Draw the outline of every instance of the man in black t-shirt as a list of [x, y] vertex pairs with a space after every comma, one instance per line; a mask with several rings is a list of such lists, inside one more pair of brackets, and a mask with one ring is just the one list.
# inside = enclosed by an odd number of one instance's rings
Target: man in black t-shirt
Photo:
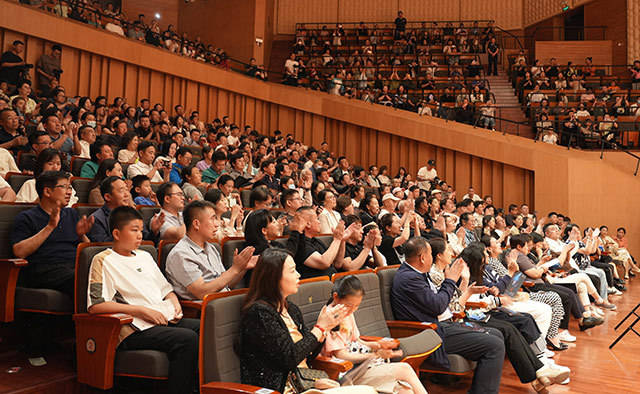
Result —
[[315, 208], [309, 206], [305, 206], [298, 209], [301, 218], [306, 224], [303, 235], [300, 241], [302, 244], [299, 246], [294, 259], [296, 263], [297, 270], [300, 274], [302, 279], [320, 276], [330, 276], [343, 266], [343, 257], [345, 253], [345, 244], [344, 239], [350, 237], [356, 226], [352, 226], [345, 230], [342, 220], [333, 232], [333, 239], [328, 247], [321, 241], [315, 237], [320, 235], [320, 223]]
[[19, 56], [24, 50], [24, 42], [17, 40], [13, 42], [9, 51], [3, 53], [0, 58], [0, 81], [6, 81], [9, 85], [16, 86], [18, 82], [21, 72], [24, 68], [25, 64], [24, 59]]
[[497, 65], [498, 61], [498, 57], [500, 49], [499, 48], [495, 37], [492, 37], [487, 45], [488, 65], [489, 63], [488, 70], [488, 75], [493, 75], [497, 76], [498, 74]]
[[366, 226], [367, 232], [365, 236], [365, 229], [362, 225], [361, 219], [356, 215], [348, 215], [345, 219], [345, 225], [350, 227], [355, 224], [354, 231], [351, 232], [351, 236], [345, 240], [345, 252], [344, 261], [340, 271], [344, 272], [357, 270], [365, 268], [374, 268], [387, 265], [384, 257], [378, 250], [382, 240], [379, 230], [375, 223], [371, 223]]

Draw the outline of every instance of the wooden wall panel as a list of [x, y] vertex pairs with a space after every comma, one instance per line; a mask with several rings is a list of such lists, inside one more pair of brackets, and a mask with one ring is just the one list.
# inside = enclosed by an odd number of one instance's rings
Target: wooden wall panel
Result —
[[[612, 60], [610, 64], [621, 65], [627, 64], [627, 49], [628, 45], [627, 40], [627, 4], [634, 1], [618, 0], [598, 0], [590, 2], [584, 6], [584, 22], [585, 26], [607, 26], [605, 39], [612, 41]], [[585, 32], [585, 40], [599, 40], [603, 39], [600, 29], [587, 29]], [[627, 76], [628, 72], [624, 69], [616, 70], [622, 75]], [[635, 3], [640, 2], [636, 0]]]
[[329, 22], [338, 20], [338, 0], [325, 0], [321, 1], [315, 0], [278, 0], [276, 14], [276, 34], [293, 34], [295, 31], [295, 23], [320, 22]]
[[628, 34], [627, 38], [628, 46], [628, 53], [627, 55], [628, 63], [630, 63], [637, 59], [640, 59], [640, 1], [627, 1], [627, 26]]
[[145, 14], [145, 20], [147, 24], [150, 24], [156, 13], [160, 14], [159, 23], [163, 30], [165, 30], [169, 24], [173, 24], [180, 32], [181, 30], [178, 24], [178, 16], [179, 0], [122, 0], [122, 10], [129, 20], [137, 19], [138, 14]]
[[362, 21], [369, 22], [392, 22], [397, 16], [398, 5], [397, 1], [383, 0], [338, 0], [338, 21], [343, 22], [358, 22]]
[[[561, 4], [561, 0], [524, 0], [523, 11], [523, 27], [526, 27], [543, 20], [562, 13]], [[581, 6], [594, 0], [567, 0], [567, 3], [573, 8]], [[630, 3], [637, 0], [629, 0]]]
[[548, 64], [551, 57], [555, 57], [559, 64], [567, 64], [568, 60], [576, 64], [584, 64], [584, 59], [588, 56], [593, 57], [593, 63], [599, 65], [612, 64], [613, 58], [612, 45], [612, 41], [537, 41], [535, 50], [536, 58], [540, 59], [544, 64]]
[[471, 20], [476, 19], [485, 20], [494, 19], [497, 25], [504, 29], [517, 29], [522, 28], [523, 12], [523, 5], [521, 0], [461, 0], [460, 5], [460, 19], [465, 20]]
[[460, 1], [458, 0], [451, 1], [447, 0], [430, 1], [416, 0], [399, 0], [399, 9], [403, 10], [408, 20], [420, 21], [421, 20], [460, 20]]

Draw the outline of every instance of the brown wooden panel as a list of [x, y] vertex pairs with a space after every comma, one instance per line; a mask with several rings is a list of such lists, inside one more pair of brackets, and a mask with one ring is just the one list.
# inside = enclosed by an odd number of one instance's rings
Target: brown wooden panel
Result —
[[116, 60], [109, 60], [109, 73], [107, 77], [107, 92], [106, 96], [112, 99], [115, 97], [120, 97], [124, 96], [125, 71], [125, 67], [123, 63]]

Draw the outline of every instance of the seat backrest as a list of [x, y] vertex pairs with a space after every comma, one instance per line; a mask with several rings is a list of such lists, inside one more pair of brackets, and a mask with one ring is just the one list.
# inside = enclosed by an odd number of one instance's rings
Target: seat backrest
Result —
[[244, 244], [245, 240], [244, 238], [236, 237], [228, 238], [223, 239], [222, 244], [222, 251], [221, 255], [223, 264], [226, 270], [228, 270], [232, 266], [233, 262], [233, 258], [235, 250], [240, 248]]
[[164, 275], [166, 267], [166, 262], [168, 255], [176, 244], [178, 242], [172, 242], [174, 241], [168, 242], [162, 239], [158, 246], [158, 262], [160, 270]]
[[148, 225], [151, 219], [156, 213], [160, 212], [161, 207], [143, 206], [136, 206], [137, 210], [139, 211], [143, 218], [143, 224]]
[[[78, 247], [76, 257], [75, 286], [75, 313], [87, 313], [87, 293], [89, 272], [93, 258], [102, 251], [112, 246], [112, 243], [81, 243]], [[151, 254], [153, 258], [157, 261], [157, 252], [154, 246], [150, 243], [144, 243], [138, 248]]]
[[322, 235], [314, 237], [315, 238], [322, 242], [327, 248], [331, 245], [333, 238], [333, 236], [331, 235]]
[[76, 156], [72, 156], [71, 163], [71, 171], [73, 176], [75, 176], [79, 177], [81, 174], [81, 169], [85, 162], [89, 161], [89, 159], [83, 158]]
[[319, 277], [302, 280], [296, 294], [291, 295], [286, 299], [299, 307], [303, 315], [303, 319], [306, 326], [310, 328], [314, 326], [317, 320], [319, 314], [322, 308], [327, 302], [332, 295], [333, 284], [327, 276]]
[[75, 191], [78, 198], [78, 203], [88, 203], [89, 196], [90, 192], [90, 187], [93, 180], [86, 178], [74, 177], [71, 179], [71, 183]]
[[361, 335], [386, 337], [390, 336], [382, 306], [380, 294], [380, 289], [378, 277], [375, 273], [371, 272], [356, 274], [362, 283], [365, 293], [359, 308], [354, 314]]
[[12, 172], [8, 172], [6, 176], [7, 181], [16, 194], [18, 193], [23, 184], [29, 179], [33, 179], [33, 175], [24, 174], [20, 173]]
[[398, 269], [397, 265], [392, 267], [385, 267], [376, 271], [379, 281], [379, 285], [381, 297], [381, 302], [385, 320], [395, 320], [392, 309], [390, 299], [390, 294], [393, 283], [394, 278]]
[[86, 216], [88, 217], [94, 212], [102, 207], [102, 205], [90, 204], [85, 204], [77, 203], [79, 204], [74, 204], [73, 207], [78, 213], [79, 217]]
[[243, 206], [243, 207], [247, 208], [250, 207], [250, 198], [251, 190], [241, 190], [240, 193], [241, 199]]
[[10, 234], [12, 231], [15, 217], [21, 212], [32, 208], [36, 206], [35, 204], [28, 203], [0, 203], [0, 258], [12, 258], [13, 257], [12, 247], [10, 241]]
[[241, 309], [247, 289], [240, 289], [226, 292], [207, 295], [203, 302], [203, 311], [201, 316], [199, 372], [200, 385], [214, 381], [218, 381], [239, 383], [241, 378], [240, 373], [240, 361], [234, 350], [234, 344], [240, 332]]

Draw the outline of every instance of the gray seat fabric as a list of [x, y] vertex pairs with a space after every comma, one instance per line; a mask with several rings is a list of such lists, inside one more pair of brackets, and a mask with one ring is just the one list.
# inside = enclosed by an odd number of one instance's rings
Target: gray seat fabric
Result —
[[86, 205], [82, 206], [77, 206], [73, 208], [78, 212], [79, 217], [87, 216], [88, 217], [94, 212], [102, 207], [102, 205]]
[[81, 158], [77, 156], [73, 156], [72, 158], [71, 165], [71, 171], [73, 176], [75, 176], [79, 177], [81, 174], [81, 169], [85, 162], [90, 161], [90, 160], [85, 158]]
[[35, 204], [10, 204], [0, 203], [0, 258], [14, 258], [10, 241], [10, 232], [13, 226], [15, 217], [21, 212], [32, 208], [36, 206]]
[[324, 281], [320, 281], [307, 283], [301, 283], [297, 293], [289, 296], [288, 301], [293, 303], [298, 306], [302, 313], [304, 322], [307, 327], [313, 327], [323, 306], [327, 303], [331, 295], [333, 287], [333, 283], [328, 280]]
[[[218, 251], [221, 252], [222, 263], [227, 271], [232, 265], [234, 253], [237, 249], [241, 248], [245, 241], [244, 239], [229, 239], [224, 241], [222, 247], [218, 247]], [[248, 287], [249, 283], [247, 283], [246, 277], [242, 277], [234, 286], [233, 289], [239, 289]], [[214, 246], [218, 246], [215, 243]]]
[[333, 239], [333, 236], [331, 235], [322, 235], [324, 236], [319, 236], [313, 237], [320, 241], [328, 248], [330, 245]]
[[204, 324], [201, 336], [203, 367], [202, 373], [205, 383], [215, 381], [240, 382], [240, 362], [233, 348], [236, 339], [240, 331], [241, 309], [245, 294], [243, 293], [211, 300], [204, 309], [202, 317]]
[[400, 348], [403, 352], [404, 355], [414, 355], [423, 353], [432, 349], [443, 342], [435, 330], [427, 329], [418, 334], [403, 338], [399, 338], [400, 344]]
[[41, 289], [22, 287], [16, 287], [15, 298], [15, 306], [16, 310], [43, 310], [53, 312], [69, 314], [73, 313], [73, 301], [70, 297], [63, 293], [52, 289]]
[[397, 271], [397, 268], [391, 268], [387, 269], [381, 270], [377, 272], [379, 280], [379, 284], [381, 291], [381, 297], [382, 307], [384, 314], [386, 320], [395, 320], [392, 309], [390, 299], [390, 295], [391, 289], [395, 275]]
[[78, 203], [88, 203], [89, 196], [90, 192], [90, 187], [93, 180], [89, 179], [81, 178], [73, 178], [71, 183], [75, 191], [78, 198]]
[[168, 255], [176, 244], [176, 242], [172, 242], [168, 243], [164, 242], [162, 246], [162, 248], [159, 252], [159, 262], [158, 260], [160, 270], [164, 275], [166, 267], [166, 262]]
[[379, 280], [376, 274], [372, 273], [364, 273], [356, 275], [362, 283], [365, 293], [359, 308], [354, 314], [361, 335], [370, 336], [389, 337], [390, 333], [388, 329], [382, 308], [379, 285]]
[[169, 369], [169, 360], [165, 352], [151, 350], [121, 350], [116, 352], [114, 371], [114, 375], [130, 375], [150, 377], [160, 378], [164, 378], [168, 377]]
[[23, 184], [28, 180], [33, 178], [33, 175], [19, 174], [15, 174], [15, 173], [10, 175], [9, 179], [7, 181], [16, 194], [17, 193], [18, 193]]
[[147, 226], [148, 226], [151, 219], [156, 213], [160, 212], [160, 207], [157, 207], [145, 206], [143, 207], [139, 207], [138, 210], [142, 216], [143, 218], [143, 223]]

